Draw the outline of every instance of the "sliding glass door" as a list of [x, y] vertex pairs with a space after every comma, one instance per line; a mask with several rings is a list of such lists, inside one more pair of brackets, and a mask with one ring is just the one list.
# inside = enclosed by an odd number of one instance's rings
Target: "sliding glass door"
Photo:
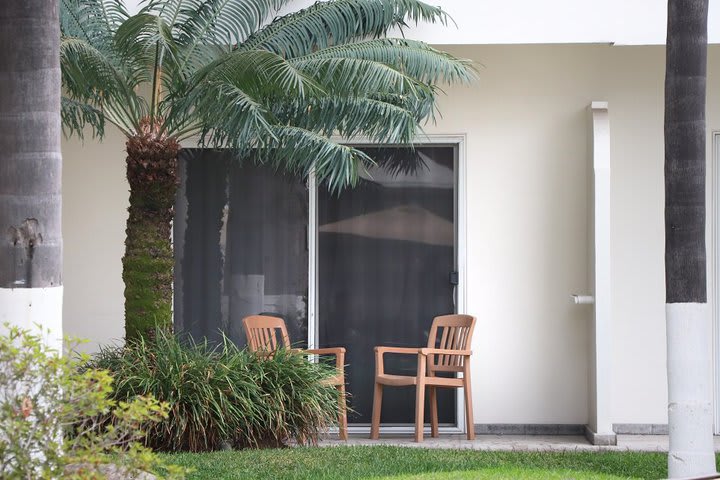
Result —
[[[368, 172], [357, 187], [337, 195], [322, 187], [318, 188], [318, 329], [320, 346], [344, 345], [347, 349], [347, 376], [351, 407], [355, 412], [349, 419], [351, 423], [366, 424], [370, 422], [374, 372], [374, 345], [425, 346], [433, 316], [454, 312], [455, 231], [455, 170], [456, 146], [421, 146], [414, 150], [372, 147], [364, 149], [377, 163], [377, 167]], [[413, 423], [414, 390], [397, 388], [386, 390], [383, 402], [383, 424]], [[415, 375], [417, 357], [389, 355], [386, 364], [388, 373]], [[454, 392], [441, 388], [440, 422], [455, 423]]]
[[[304, 181], [282, 175], [271, 169], [242, 163], [224, 151], [184, 150], [180, 163], [182, 183], [178, 193], [174, 231], [175, 253], [175, 329], [217, 343], [223, 333], [239, 345], [246, 344], [240, 321], [246, 315], [267, 313], [285, 318], [292, 339], [297, 345], [346, 346], [347, 379], [352, 409], [351, 424], [370, 424], [374, 369], [374, 345], [425, 346], [433, 316], [455, 312], [456, 258], [456, 211], [457, 145], [431, 144], [409, 149], [389, 147], [363, 148], [377, 162], [356, 188], [333, 194], [321, 185], [309, 189]], [[383, 403], [383, 424], [413, 423], [414, 393], [411, 389], [387, 389]], [[455, 393], [446, 389], [440, 395], [440, 422], [456, 424]], [[415, 356], [388, 356], [388, 372], [415, 375]], [[317, 316], [308, 324], [311, 311]]]

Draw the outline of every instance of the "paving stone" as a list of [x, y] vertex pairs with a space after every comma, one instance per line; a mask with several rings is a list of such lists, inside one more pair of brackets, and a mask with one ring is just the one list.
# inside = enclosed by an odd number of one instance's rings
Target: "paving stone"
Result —
[[[476, 435], [475, 441], [468, 441], [464, 435], [450, 434], [442, 435], [438, 438], [426, 437], [423, 443], [414, 443], [412, 435], [382, 434], [379, 440], [369, 440], [366, 435], [352, 434], [347, 442], [338, 440], [336, 436], [331, 436], [319, 442], [320, 446], [326, 447], [344, 445], [382, 445], [423, 448], [458, 449], [468, 449], [484, 451], [631, 451], [668, 452], [668, 437], [664, 435], [617, 435], [617, 445], [609, 446], [591, 445], [583, 435]], [[715, 437], [715, 451], [720, 453], [720, 437]]]

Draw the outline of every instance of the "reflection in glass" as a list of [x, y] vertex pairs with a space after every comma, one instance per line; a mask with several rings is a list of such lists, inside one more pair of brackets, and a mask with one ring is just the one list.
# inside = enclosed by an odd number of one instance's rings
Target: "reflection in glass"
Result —
[[[433, 316], [454, 312], [452, 287], [448, 276], [454, 269], [454, 170], [455, 148], [445, 146], [431, 146], [414, 150], [383, 148], [364, 149], [379, 165], [364, 175], [358, 187], [336, 195], [323, 188], [318, 189], [319, 253], [318, 257], [319, 339], [321, 346], [344, 345], [347, 349], [347, 376], [351, 404], [356, 413], [349, 418], [353, 423], [370, 423], [374, 369], [374, 345], [425, 346]], [[387, 423], [413, 423], [415, 392], [410, 389], [389, 389], [383, 400], [383, 421]], [[415, 375], [416, 358], [410, 356], [388, 356], [388, 373]], [[454, 392], [446, 391], [440, 395], [440, 422], [450, 423], [455, 420]]]
[[303, 182], [268, 169], [240, 163], [229, 154], [222, 151], [200, 150], [184, 150], [181, 160], [182, 182], [177, 200], [174, 233], [176, 263], [175, 272], [175, 322], [177, 330], [190, 333], [196, 340], [205, 337], [214, 342], [218, 341], [222, 331], [240, 346], [246, 343], [241, 323], [242, 318], [250, 314], [267, 313], [282, 317], [286, 321], [292, 341], [302, 346], [307, 345], [307, 329], [308, 253], [307, 248], [308, 194]]

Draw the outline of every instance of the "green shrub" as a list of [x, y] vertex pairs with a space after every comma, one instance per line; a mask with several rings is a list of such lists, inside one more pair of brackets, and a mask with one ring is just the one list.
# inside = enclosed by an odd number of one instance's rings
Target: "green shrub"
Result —
[[[92, 369], [79, 370], [78, 365], [86, 358], [61, 357], [44, 343], [41, 337], [19, 328], [4, 325], [5, 334], [0, 336], [0, 479], [88, 479], [105, 478], [105, 472], [159, 471], [173, 478], [183, 475], [180, 469], [167, 466], [150, 451], [136, 441], [144, 435], [142, 427], [167, 417], [167, 406], [150, 397], [135, 397], [129, 402], [119, 402], [110, 398], [112, 380], [107, 371]], [[101, 416], [107, 420], [101, 424], [97, 421]]]
[[211, 451], [230, 445], [237, 448], [250, 447], [279, 446], [292, 439], [300, 443], [315, 443], [322, 432], [336, 422], [338, 411], [337, 390], [322, 382], [336, 372], [328, 365], [308, 362], [304, 356], [295, 352], [280, 350], [271, 360], [259, 357], [237, 347], [228, 340], [215, 347], [158, 331], [157, 337], [152, 340], [141, 339], [129, 342], [123, 347], [104, 348], [94, 358], [89, 366], [110, 370], [115, 380], [114, 396], [116, 400], [128, 401], [138, 395], [151, 395], [169, 405], [169, 416], [162, 421], [147, 428], [146, 445], [154, 449], [168, 451]]

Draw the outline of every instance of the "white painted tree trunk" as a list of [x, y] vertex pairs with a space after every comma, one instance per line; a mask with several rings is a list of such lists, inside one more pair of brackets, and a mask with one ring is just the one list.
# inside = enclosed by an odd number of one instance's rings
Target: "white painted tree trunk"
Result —
[[45, 340], [59, 351], [62, 345], [62, 291], [61, 185], [62, 163], [60, 143], [61, 128], [60, 105], [61, 101], [60, 36], [58, 0], [24, 0], [0, 2], [0, 45], [5, 46], [0, 51], [0, 332], [4, 322], [37, 331], [48, 332]]
[[63, 336], [62, 325], [62, 312], [63, 286], [45, 288], [20, 288], [14, 289], [0, 288], [0, 334], [4, 333], [4, 324], [8, 323], [36, 333], [41, 333], [45, 339], [47, 345], [61, 353]]
[[707, 303], [675, 303], [666, 305], [667, 349], [668, 353], [667, 364], [669, 401], [668, 410], [670, 439], [668, 463], [669, 478], [688, 478], [715, 473], [715, 457], [713, 445], [712, 370], [712, 326]]

